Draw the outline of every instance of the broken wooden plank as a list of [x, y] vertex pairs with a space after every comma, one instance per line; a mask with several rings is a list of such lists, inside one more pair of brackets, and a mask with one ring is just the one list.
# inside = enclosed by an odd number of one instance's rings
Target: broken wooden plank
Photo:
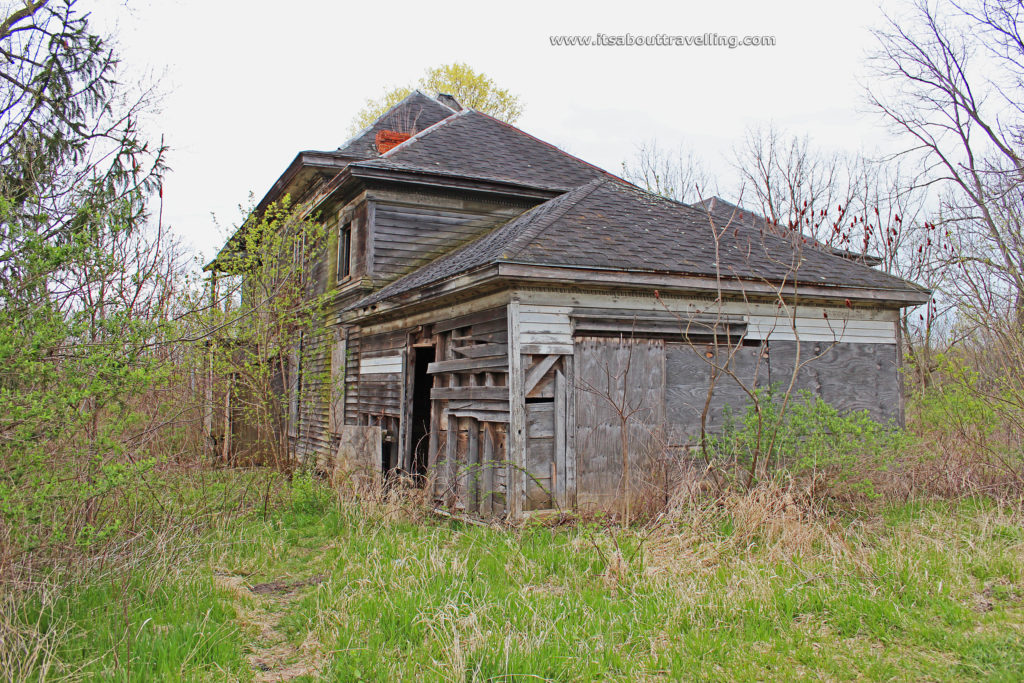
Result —
[[501, 399], [483, 399], [461, 400], [453, 400], [449, 401], [448, 406], [449, 410], [468, 409], [491, 411], [508, 411], [508, 402], [506, 397]]
[[504, 412], [496, 411], [476, 411], [466, 408], [449, 413], [459, 418], [472, 418], [481, 422], [491, 422], [503, 424], [508, 424], [509, 418], [508, 410]]
[[451, 348], [455, 355], [470, 358], [476, 358], [488, 356], [507, 356], [508, 350], [507, 344], [489, 343], [455, 347]]
[[479, 358], [465, 358], [453, 360], [436, 361], [429, 364], [427, 370], [428, 374], [435, 374], [449, 372], [489, 369], [490, 371], [495, 372], [507, 367], [508, 361], [506, 355], [499, 355]]
[[497, 331], [498, 332], [482, 333], [479, 334], [475, 333], [468, 336], [451, 336], [452, 342], [459, 342], [502, 343], [506, 343], [508, 336], [507, 330]]
[[536, 363], [526, 374], [524, 382], [524, 394], [528, 394], [548, 372], [561, 357], [558, 355], [548, 355]]
[[504, 320], [505, 316], [505, 312], [503, 306], [482, 311], [471, 313], [465, 315], [434, 323], [433, 328], [433, 332], [437, 334], [464, 327], [467, 327], [483, 323], [487, 323], [497, 320]]

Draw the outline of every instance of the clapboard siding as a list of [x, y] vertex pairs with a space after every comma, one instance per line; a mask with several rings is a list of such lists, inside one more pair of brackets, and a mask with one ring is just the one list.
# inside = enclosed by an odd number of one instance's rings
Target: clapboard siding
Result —
[[[672, 308], [680, 308], [677, 318], [664, 308], [660, 311], [644, 307], [615, 309], [612, 303], [615, 299], [609, 295], [606, 305], [618, 314], [657, 314], [677, 322], [681, 337], [687, 328], [687, 320], [702, 320], [721, 316], [721, 323], [728, 321], [743, 323], [746, 327], [745, 338], [752, 340], [797, 340], [813, 342], [834, 341], [868, 344], [896, 344], [896, 322], [872, 311], [853, 310], [844, 308], [800, 307], [792, 320], [773, 306], [729, 302], [720, 309], [710, 307], [704, 302], [691, 302], [683, 307], [677, 304]], [[563, 345], [572, 343], [572, 314], [583, 309], [558, 305], [520, 304], [521, 316], [521, 344]], [[592, 303], [600, 303], [600, 299], [592, 298]]]
[[375, 206], [373, 231], [374, 249], [373, 278], [388, 281], [419, 267], [507, 221], [510, 217], [508, 207], [495, 206], [489, 211], [486, 206], [476, 210], [414, 207], [406, 205], [377, 202]]
[[571, 354], [573, 341], [571, 324], [568, 307], [520, 304], [520, 338], [522, 346], [533, 345], [555, 346], [562, 347], [548, 350]]
[[896, 344], [896, 322], [886, 321], [844, 319], [838, 311], [827, 317], [821, 314], [817, 317], [799, 316], [793, 321], [781, 316], [748, 315], [747, 338], [754, 339], [787, 340], [791, 341], [824, 342], [838, 341], [869, 344]]
[[400, 416], [404, 367], [402, 353], [407, 343], [408, 332], [403, 330], [367, 336], [362, 339], [359, 363], [359, 390], [358, 411], [368, 415]]
[[325, 394], [325, 382], [329, 381], [330, 363], [329, 336], [325, 333], [303, 339], [301, 385], [301, 404], [297, 434], [296, 453], [302, 461], [328, 452], [331, 445], [331, 439], [328, 427], [328, 417], [329, 409]]
[[345, 392], [345, 424], [354, 425], [358, 423], [357, 413], [359, 406], [359, 368], [361, 345], [360, 332], [358, 327], [351, 327], [346, 330], [347, 346], [347, 351]]

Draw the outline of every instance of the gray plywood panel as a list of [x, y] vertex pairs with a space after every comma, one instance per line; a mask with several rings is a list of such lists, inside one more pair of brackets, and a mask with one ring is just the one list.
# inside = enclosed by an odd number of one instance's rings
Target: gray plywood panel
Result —
[[799, 355], [796, 341], [772, 341], [770, 347], [771, 383], [780, 385], [783, 390], [788, 386], [795, 366], [799, 365], [794, 391], [806, 390], [818, 395], [841, 411], [868, 410], [873, 418], [882, 422], [901, 420], [897, 346], [893, 344], [799, 342]]
[[769, 385], [769, 368], [765, 350], [758, 346], [739, 346], [700, 344], [667, 343], [666, 348], [666, 386], [665, 391], [666, 419], [673, 444], [681, 444], [699, 438], [702, 412], [707, 408], [706, 429], [710, 432], [719, 431], [724, 424], [729, 410], [738, 419], [751, 402], [748, 391]]

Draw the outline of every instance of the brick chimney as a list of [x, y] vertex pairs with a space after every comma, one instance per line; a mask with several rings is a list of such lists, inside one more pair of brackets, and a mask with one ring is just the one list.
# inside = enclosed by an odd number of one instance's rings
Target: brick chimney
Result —
[[386, 152], [412, 137], [409, 133], [402, 133], [391, 130], [381, 130], [376, 133], [375, 144], [378, 152], [382, 154]]

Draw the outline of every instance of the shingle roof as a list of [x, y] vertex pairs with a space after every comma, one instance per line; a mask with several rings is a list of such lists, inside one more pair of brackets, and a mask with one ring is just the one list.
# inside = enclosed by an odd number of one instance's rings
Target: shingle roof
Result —
[[464, 110], [377, 158], [354, 163], [358, 167], [448, 175], [565, 191], [579, 186], [598, 177], [610, 177], [606, 172], [529, 135], [514, 127], [485, 114], [471, 110]]
[[[707, 213], [716, 221], [716, 225], [722, 227], [743, 224], [761, 230], [766, 230], [775, 234], [788, 236], [789, 231], [787, 227], [775, 224], [763, 216], [715, 196], [690, 205]], [[877, 257], [827, 245], [807, 236], [810, 245], [844, 258], [858, 260], [870, 266], [877, 265], [882, 261]]]
[[799, 234], [792, 239], [780, 237], [745, 223], [731, 226], [723, 232], [718, 226], [718, 239], [705, 211], [654, 195], [618, 179], [599, 178], [537, 206], [478, 239], [438, 259], [357, 302], [350, 308], [359, 308], [491, 264], [501, 262], [549, 266], [565, 266], [642, 273], [659, 273], [747, 279], [773, 282], [794, 281], [793, 259], [800, 259], [795, 273], [798, 284], [863, 288], [916, 293], [925, 292], [921, 288], [849, 260], [815, 249], [804, 249]]
[[375, 144], [375, 137], [379, 130], [391, 130], [415, 134], [454, 114], [455, 110], [416, 90], [380, 117], [372, 124], [358, 133], [337, 149], [338, 153], [361, 159], [377, 157], [378, 153]]

